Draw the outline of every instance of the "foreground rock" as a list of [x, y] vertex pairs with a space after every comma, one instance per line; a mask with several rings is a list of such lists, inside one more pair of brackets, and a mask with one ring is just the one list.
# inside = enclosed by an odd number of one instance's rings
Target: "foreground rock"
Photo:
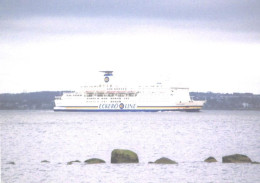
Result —
[[104, 160], [96, 158], [92, 158], [92, 159], [85, 160], [85, 163], [88, 164], [95, 164], [106, 163]]
[[42, 160], [41, 163], [51, 163], [47, 160]]
[[138, 157], [136, 153], [130, 150], [118, 149], [116, 149], [112, 151], [111, 156], [111, 163], [139, 163], [139, 161]]
[[66, 164], [68, 165], [72, 165], [74, 163], [80, 163], [80, 161], [78, 160], [74, 160], [76, 161], [71, 161]]
[[222, 157], [222, 162], [225, 163], [252, 163], [251, 159], [245, 155], [237, 154], [233, 154], [235, 155], [230, 155]]
[[15, 162], [11, 161], [9, 162], [8, 162], [5, 164], [15, 165]]
[[[153, 163], [155, 164], [178, 164], [178, 163], [168, 158], [164, 157], [163, 157], [159, 159], [158, 159]], [[149, 163], [151, 163], [150, 161]]]
[[217, 161], [214, 157], [210, 157], [206, 159], [205, 158], [204, 162], [212, 163], [213, 162], [217, 162]]

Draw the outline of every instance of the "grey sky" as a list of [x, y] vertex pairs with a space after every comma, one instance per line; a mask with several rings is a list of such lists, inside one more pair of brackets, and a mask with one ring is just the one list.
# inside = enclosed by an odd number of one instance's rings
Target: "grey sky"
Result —
[[155, 19], [194, 21], [208, 22], [210, 27], [221, 29], [226, 29], [236, 31], [251, 31], [260, 33], [260, 23], [259, 19], [260, 15], [260, 1], [256, 0], [216, 0], [212, 1], [198, 0], [187, 1], [183, 0], [166, 0], [162, 1], [154, 0], [98, 0], [100, 1], [92, 0], [38, 0], [0, 0], [1, 19], [14, 19], [31, 18], [37, 16], [43, 17], [46, 16], [62, 16], [101, 17], [99, 16], [108, 17], [115, 17]]
[[[114, 70], [127, 80], [135, 80], [141, 77], [146, 81], [159, 78], [158, 75], [164, 75], [177, 83], [190, 87], [194, 91], [237, 92], [249, 92], [260, 93], [260, 73], [257, 69], [260, 58], [260, 0], [219, 0], [211, 1], [199, 0], [195, 1], [185, 0], [167, 0], [163, 1], [153, 0], [72, 0], [0, 0], [0, 93], [7, 92], [37, 91], [42, 90], [63, 90], [72, 89], [84, 82], [88, 82], [87, 77], [91, 78], [90, 73], [105, 69]], [[135, 70], [135, 75], [128, 78], [130, 70]], [[154, 76], [154, 70], [158, 74]]]

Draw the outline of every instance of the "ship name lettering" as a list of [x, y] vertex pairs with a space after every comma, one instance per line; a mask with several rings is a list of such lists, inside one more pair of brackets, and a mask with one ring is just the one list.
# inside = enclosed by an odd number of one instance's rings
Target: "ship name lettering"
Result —
[[[118, 109], [119, 108], [119, 104], [100, 104], [99, 107], [101, 109]], [[136, 106], [136, 104], [125, 104], [124, 107], [124, 109], [134, 109]]]
[[126, 104], [125, 107], [127, 109], [134, 109], [135, 108], [135, 104]]

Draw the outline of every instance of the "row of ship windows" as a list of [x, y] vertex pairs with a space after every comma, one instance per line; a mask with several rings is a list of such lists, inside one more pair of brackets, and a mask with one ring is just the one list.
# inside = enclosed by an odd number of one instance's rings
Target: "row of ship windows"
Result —
[[106, 99], [104, 100], [111, 99], [122, 99], [120, 98], [102, 98], [104, 97], [100, 98], [93, 97], [89, 98], [87, 98], [91, 100], [96, 99], [103, 99], [101, 100]]
[[[94, 96], [101, 97], [111, 97], [115, 96], [122, 97], [133, 97], [138, 95], [136, 94], [89, 94], [83, 96], [85, 97], [90, 97]], [[84, 95], [79, 94], [74, 94], [70, 95], [72, 94], [67, 94], [68, 97], [73, 96], [73, 97], [76, 96], [82, 96]], [[172, 93], [171, 95], [173, 95]]]
[[[108, 99], [113, 100], [118, 100], [123, 98], [118, 98], [112, 97], [114, 98], [107, 97], [109, 98], [105, 97], [89, 97], [86, 99], [90, 101], [93, 100], [97, 100], [95, 99], [100, 100], [98, 99], [103, 100], [110, 100]], [[129, 99], [129, 97], [124, 97], [125, 100]], [[70, 96], [72, 95], [68, 95], [66, 96]]]
[[95, 95], [91, 94], [87, 94], [89, 95], [85, 95], [83, 96], [90, 97], [94, 96], [101, 97], [111, 97], [116, 96], [120, 97], [129, 96], [129, 97], [138, 96], [135, 94], [106, 94], [108, 95], [99, 94]]
[[106, 90], [117, 90], [126, 91], [126, 88], [109, 88]]
[[[110, 98], [88, 98], [87, 101], [98, 100], [106, 100]], [[118, 100], [122, 99], [123, 98], [111, 98], [111, 100]], [[126, 97], [124, 98], [123, 99], [125, 99], [126, 100], [130, 98]]]
[[[128, 97], [136, 96], [136, 94], [107, 94], [109, 95], [98, 94], [96, 95], [91, 94], [87, 95], [84, 95], [84, 97], [90, 97], [94, 96], [101, 97], [108, 96], [106, 97], [119, 96], [117, 97], [130, 96]], [[67, 94], [68, 97], [74, 96], [72, 97], [77, 96], [83, 96], [81, 95], [75, 95]]]
[[[97, 101], [90, 100], [89, 102], [88, 100], [85, 102], [92, 103], [96, 103]], [[111, 101], [112, 104], [113, 103], [121, 103], [121, 101]], [[99, 102], [106, 103], [109, 101], [101, 101]], [[110, 103], [110, 102], [109, 102], [109, 103]]]
[[[95, 85], [93, 86], [85, 86], [85, 88], [92, 88], [101, 87], [105, 87], [106, 85]], [[109, 86], [112, 87], [112, 85]], [[108, 86], [109, 85], [107, 85], [107, 86]]]
[[[128, 89], [124, 88], [112, 88], [112, 85], [108, 86], [111, 87], [106, 89], [109, 90], [118, 90], [125, 91]], [[97, 88], [100, 87], [98, 88], [103, 87], [107, 87], [104, 85], [101, 85], [97, 86], [89, 86], [85, 88]]]

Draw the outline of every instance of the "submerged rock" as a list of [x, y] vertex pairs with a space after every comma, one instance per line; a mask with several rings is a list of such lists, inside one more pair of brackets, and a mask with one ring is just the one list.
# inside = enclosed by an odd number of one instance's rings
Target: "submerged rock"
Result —
[[168, 158], [164, 157], [163, 157], [159, 159], [158, 159], [153, 163], [155, 164], [178, 164], [178, 163]]
[[51, 163], [47, 160], [42, 160], [41, 163]]
[[80, 161], [78, 160], [73, 161], [67, 162], [67, 165], [72, 165], [74, 163], [80, 163]]
[[15, 165], [15, 162], [11, 161], [9, 162], [8, 162], [5, 164]]
[[111, 163], [139, 163], [139, 161], [138, 157], [136, 153], [130, 150], [118, 149], [116, 149], [112, 151], [111, 156]]
[[85, 160], [84, 162], [87, 164], [95, 164], [106, 163], [104, 160], [96, 158], [92, 158], [92, 159]]
[[230, 155], [222, 157], [222, 162], [225, 163], [252, 163], [251, 159], [245, 155], [239, 154], [233, 154], [235, 155]]
[[205, 158], [204, 162], [212, 163], [213, 162], [217, 162], [217, 161], [214, 157], [210, 157], [206, 159]]

